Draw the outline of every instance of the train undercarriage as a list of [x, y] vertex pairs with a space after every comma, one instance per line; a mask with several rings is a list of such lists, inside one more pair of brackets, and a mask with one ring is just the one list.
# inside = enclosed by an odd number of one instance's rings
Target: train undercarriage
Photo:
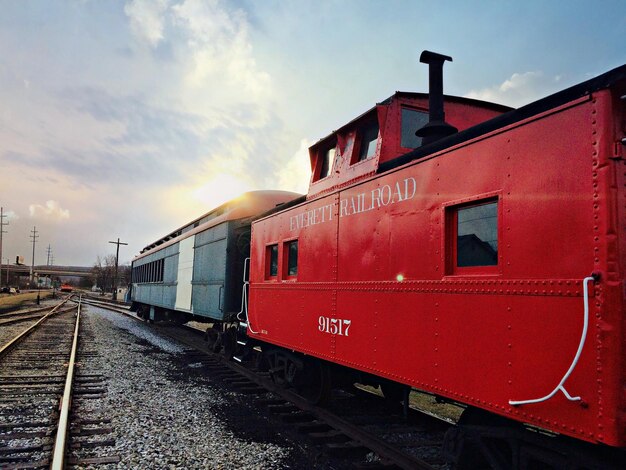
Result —
[[[451, 469], [461, 470], [492, 469], [500, 470], [517, 469], [531, 470], [540, 469], [597, 470], [626, 468], [626, 455], [619, 449], [589, 444], [514, 421], [468, 405], [463, 412], [457, 424], [446, 433], [443, 445], [443, 454]], [[263, 372], [267, 372], [276, 384], [293, 390], [311, 403], [323, 405], [332, 399], [332, 389], [352, 390], [356, 383], [379, 388], [386, 400], [399, 404], [408, 409], [411, 387], [403, 384], [347, 368], [283, 348], [253, 341], [246, 334], [247, 325], [242, 321], [208, 323], [204, 337], [210, 350], [223, 355], [226, 359], [248, 364]], [[206, 318], [196, 318], [188, 314], [137, 304], [132, 307], [139, 317], [149, 322], [166, 321], [181, 324]], [[451, 402], [443, 397], [435, 397], [442, 402]]]
[[[435, 396], [438, 402], [452, 403], [464, 408], [458, 423], [446, 433], [443, 444], [443, 454], [451, 469], [462, 470], [492, 469], [497, 470], [519, 469], [524, 470], [555, 469], [582, 470], [626, 469], [626, 456], [623, 451], [606, 446], [594, 445], [511, 420], [478, 408], [458, 404], [443, 397]], [[347, 368], [283, 348], [265, 344], [250, 343], [245, 333], [245, 326], [231, 325], [224, 328], [222, 343], [223, 353], [227, 358], [251, 362], [260, 370], [268, 372], [275, 383], [291, 389], [312, 403], [323, 405], [332, 399], [332, 389], [352, 390], [356, 384], [378, 387], [387, 401], [395, 402], [408, 410], [411, 387], [403, 384]]]

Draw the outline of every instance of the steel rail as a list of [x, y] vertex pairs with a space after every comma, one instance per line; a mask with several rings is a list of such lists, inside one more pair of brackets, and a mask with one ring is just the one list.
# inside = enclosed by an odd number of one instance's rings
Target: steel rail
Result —
[[31, 313], [38, 313], [50, 310], [50, 307], [44, 307], [42, 308], [33, 309], [29, 310], [25, 309], [18, 310], [14, 310], [3, 313], [0, 313], [0, 318], [4, 318], [21, 315]]
[[271, 380], [259, 376], [253, 372], [238, 364], [228, 361], [220, 357], [221, 363], [275, 394], [280, 396], [301, 410], [309, 413], [345, 434], [355, 441], [373, 451], [384, 459], [392, 462], [400, 468], [407, 470], [433, 470], [434, 467], [416, 457], [410, 455], [378, 437], [365, 431], [358, 425], [351, 423], [329, 411], [319, 406], [312, 404], [305, 399], [293, 392], [274, 384]]
[[42, 323], [55, 313], [58, 313], [57, 310], [69, 300], [65, 299], [57, 305], [47, 314], [40, 319], [35, 323], [4, 345], [5, 346], [0, 347], [0, 359], [4, 356], [18, 343], [29, 334]]
[[64, 391], [60, 407], [60, 414], [51, 466], [51, 470], [63, 470], [65, 463], [65, 455], [66, 445], [69, 428], [69, 416], [74, 375], [74, 369], [78, 344], [79, 331], [82, 295], [79, 299], [74, 333], [72, 347], [68, 364], [68, 368]]
[[12, 318], [4, 319], [0, 318], [0, 326], [10, 325], [18, 323], [40, 319], [44, 314], [34, 314], [19, 316]]
[[[224, 366], [236, 372], [269, 391], [281, 397], [301, 410], [309, 413], [332, 427], [348, 436], [354, 441], [375, 452], [384, 460], [392, 463], [403, 470], [435, 470], [433, 466], [422, 460], [399, 449], [395, 446], [364, 430], [359, 425], [354, 424], [319, 406], [311, 403], [299, 395], [276, 384], [272, 380], [261, 376], [241, 365], [228, 360], [219, 354], [208, 353], [214, 357]], [[165, 331], [170, 336], [192, 347], [197, 348], [194, 343], [184, 338], [172, 335]], [[182, 324], [181, 327], [196, 334], [202, 334], [202, 331]], [[429, 415], [427, 417], [438, 420], [447, 425], [451, 423]]]
[[83, 299], [83, 303], [95, 306], [101, 306], [104, 308], [108, 308], [110, 307], [124, 310], [129, 311], [131, 307], [125, 304], [115, 303], [111, 303], [109, 302], [90, 299]]

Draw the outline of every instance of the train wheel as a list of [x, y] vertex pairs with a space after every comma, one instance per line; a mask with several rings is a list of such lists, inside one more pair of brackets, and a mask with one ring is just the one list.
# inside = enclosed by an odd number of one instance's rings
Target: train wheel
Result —
[[[519, 433], [523, 431], [520, 425], [500, 417], [473, 407], [469, 407], [463, 413], [457, 426], [447, 431], [444, 440], [444, 452], [447, 456], [451, 468], [456, 470], [493, 469], [503, 470], [508, 469], [536, 468], [520, 465], [520, 448]], [[547, 469], [554, 468], [549, 465], [537, 467]]]
[[308, 401], [314, 404], [325, 404], [329, 402], [331, 397], [331, 374], [328, 365], [318, 360], [310, 360], [305, 363], [305, 367], [299, 372], [295, 380], [296, 388], [297, 393]]
[[236, 327], [230, 327], [225, 330], [221, 335], [222, 353], [227, 360], [231, 360], [235, 354], [237, 346], [237, 331]]
[[283, 387], [287, 386], [286, 371], [287, 362], [283, 357], [278, 350], [269, 349], [263, 351], [260, 363], [261, 365], [260, 369], [268, 371], [273, 382], [278, 385]]
[[208, 349], [216, 353], [220, 351], [221, 347], [221, 333], [218, 328], [214, 325], [206, 330], [205, 337], [207, 344]]
[[137, 316], [143, 320], [146, 321], [149, 315], [148, 309], [144, 306], [143, 305], [137, 308]]
[[259, 366], [260, 370], [267, 370], [274, 383], [284, 388], [293, 387], [299, 395], [314, 404], [322, 404], [329, 401], [331, 393], [331, 373], [327, 364], [316, 359], [304, 358], [279, 349], [271, 349], [263, 352]]
[[454, 470], [494, 469], [499, 470], [560, 470], [564, 469], [571, 470], [621, 470], [626, 468], [626, 456], [621, 449], [602, 447], [564, 436], [553, 436], [543, 433], [529, 431], [522, 424], [470, 406], [463, 413], [457, 426], [448, 430], [445, 435], [443, 449], [444, 456]]

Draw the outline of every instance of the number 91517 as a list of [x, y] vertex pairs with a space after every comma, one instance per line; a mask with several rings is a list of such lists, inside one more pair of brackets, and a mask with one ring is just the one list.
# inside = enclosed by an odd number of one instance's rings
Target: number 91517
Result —
[[349, 336], [349, 329], [351, 325], [351, 320], [325, 317], [321, 315], [318, 320], [318, 330], [325, 333], [334, 334], [332, 335]]

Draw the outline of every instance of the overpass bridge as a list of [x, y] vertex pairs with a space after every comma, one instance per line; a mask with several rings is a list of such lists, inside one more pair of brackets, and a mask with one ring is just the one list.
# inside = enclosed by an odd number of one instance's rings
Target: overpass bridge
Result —
[[[33, 274], [37, 273], [40, 277], [44, 276], [57, 277], [90, 277], [92, 274], [93, 267], [71, 266], [61, 266], [35, 265], [33, 268]], [[6, 277], [7, 267], [12, 275], [25, 276], [30, 276], [30, 266], [25, 265], [3, 264], [0, 267], [0, 274]]]

